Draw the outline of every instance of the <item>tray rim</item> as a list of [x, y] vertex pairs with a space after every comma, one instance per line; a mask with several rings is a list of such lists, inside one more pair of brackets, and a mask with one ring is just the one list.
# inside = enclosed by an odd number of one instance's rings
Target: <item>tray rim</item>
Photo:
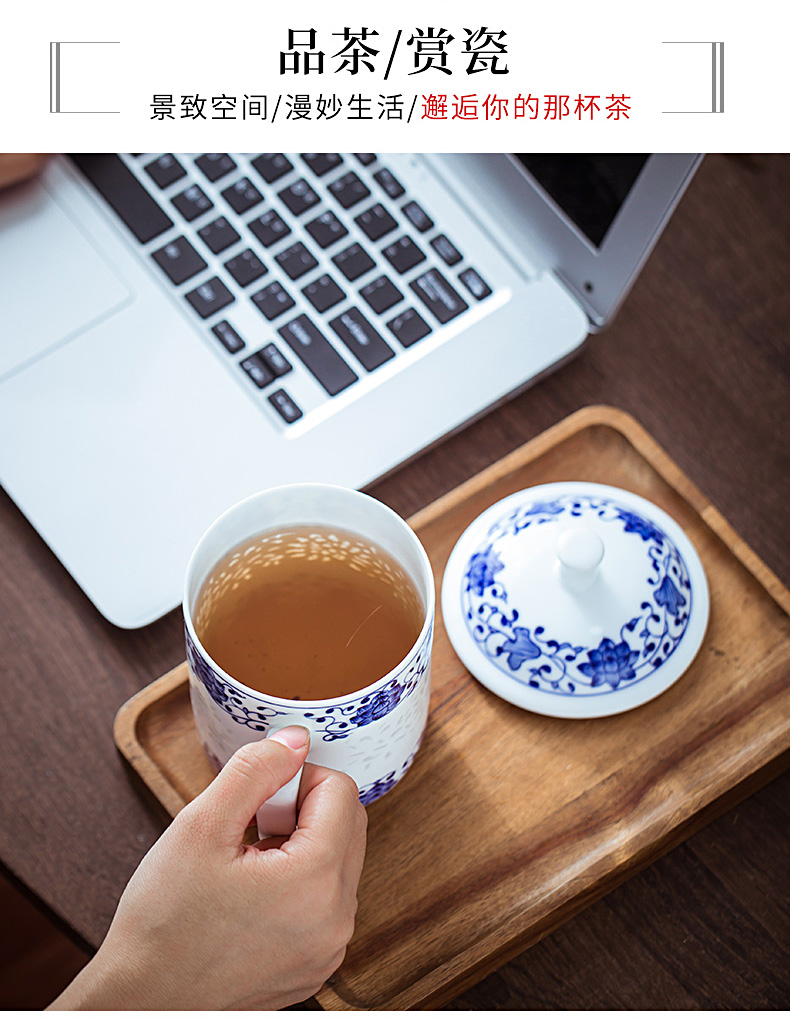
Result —
[[[461, 483], [407, 519], [415, 531], [435, 522], [455, 505], [476, 496], [497, 481], [518, 470], [577, 433], [595, 426], [609, 427], [622, 435], [652, 468], [684, 500], [756, 580], [786, 615], [790, 616], [790, 591], [745, 541], [645, 428], [630, 413], [607, 404], [592, 404], [574, 412]], [[474, 984], [483, 976], [562, 925], [569, 918], [686, 839], [735, 802], [749, 795], [790, 765], [790, 747], [784, 747], [669, 832], [666, 838], [652, 843], [640, 857], [609, 873], [606, 880], [590, 889], [539, 932], [521, 931], [484, 957], [464, 966], [461, 953], [409, 986], [410, 993], [422, 984], [430, 984], [421, 995], [411, 994], [409, 1002], [399, 1003], [407, 995], [400, 991], [385, 1007], [393, 1009], [432, 1008]], [[137, 739], [137, 723], [146, 710], [188, 682], [185, 660], [123, 702], [114, 718], [113, 735], [119, 751], [170, 815], [175, 816], [187, 803]], [[329, 984], [315, 995], [322, 1009], [348, 1011], [360, 1010], [333, 990]]]
[[145, 750], [136, 735], [138, 721], [146, 710], [188, 683], [187, 661], [183, 661], [126, 700], [117, 711], [113, 725], [113, 735], [116, 747], [172, 818], [189, 802], [181, 796], [154, 760]]

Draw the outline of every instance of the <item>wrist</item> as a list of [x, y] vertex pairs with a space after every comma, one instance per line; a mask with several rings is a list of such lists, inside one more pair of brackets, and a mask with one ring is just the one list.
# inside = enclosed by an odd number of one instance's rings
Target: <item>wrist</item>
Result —
[[95, 955], [62, 993], [49, 1005], [47, 1010], [129, 1010], [144, 1009], [148, 1007], [144, 1001], [146, 984], [141, 978], [139, 970], [125, 954], [114, 951], [113, 946], [105, 941]]

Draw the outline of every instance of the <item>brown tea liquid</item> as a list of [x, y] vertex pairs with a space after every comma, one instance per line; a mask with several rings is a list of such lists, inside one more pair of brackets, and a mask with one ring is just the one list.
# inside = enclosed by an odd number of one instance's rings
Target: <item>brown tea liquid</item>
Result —
[[424, 618], [424, 607], [411, 579], [390, 555], [358, 535], [332, 528], [311, 525], [288, 530], [265, 533], [240, 544], [216, 565], [199, 592], [195, 614], [195, 631], [210, 657], [236, 680], [253, 689], [287, 699], [318, 700], [350, 694], [383, 677], [404, 658], [418, 638]]

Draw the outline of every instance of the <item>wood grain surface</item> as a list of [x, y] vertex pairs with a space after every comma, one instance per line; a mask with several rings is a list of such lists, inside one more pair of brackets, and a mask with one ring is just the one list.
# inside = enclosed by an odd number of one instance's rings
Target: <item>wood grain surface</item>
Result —
[[[790, 157], [766, 156], [708, 156], [610, 330], [593, 337], [575, 361], [370, 488], [370, 492], [407, 517], [580, 407], [605, 402], [633, 413], [785, 585], [790, 583], [788, 544], [790, 481], [787, 415], [790, 390]], [[183, 659], [181, 619], [177, 612], [138, 632], [120, 631], [102, 619], [9, 499], [0, 495], [0, 604], [2, 697], [0, 715], [0, 861], [88, 944], [100, 942], [128, 876], [167, 821], [166, 813], [140, 794], [114, 747], [111, 722], [120, 704]], [[788, 825], [790, 781], [785, 774], [595, 903], [537, 944], [455, 998], [448, 1008], [776, 1008], [788, 1005]], [[404, 856], [425, 851], [402, 832]]]

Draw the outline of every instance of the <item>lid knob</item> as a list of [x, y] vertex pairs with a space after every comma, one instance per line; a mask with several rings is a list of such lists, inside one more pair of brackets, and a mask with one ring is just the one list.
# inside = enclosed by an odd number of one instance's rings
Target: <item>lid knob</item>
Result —
[[596, 579], [598, 567], [604, 555], [604, 546], [600, 537], [592, 530], [582, 527], [575, 527], [562, 532], [557, 539], [556, 550], [559, 561], [559, 569], [561, 580], [566, 588], [574, 592], [583, 592], [589, 589]]

